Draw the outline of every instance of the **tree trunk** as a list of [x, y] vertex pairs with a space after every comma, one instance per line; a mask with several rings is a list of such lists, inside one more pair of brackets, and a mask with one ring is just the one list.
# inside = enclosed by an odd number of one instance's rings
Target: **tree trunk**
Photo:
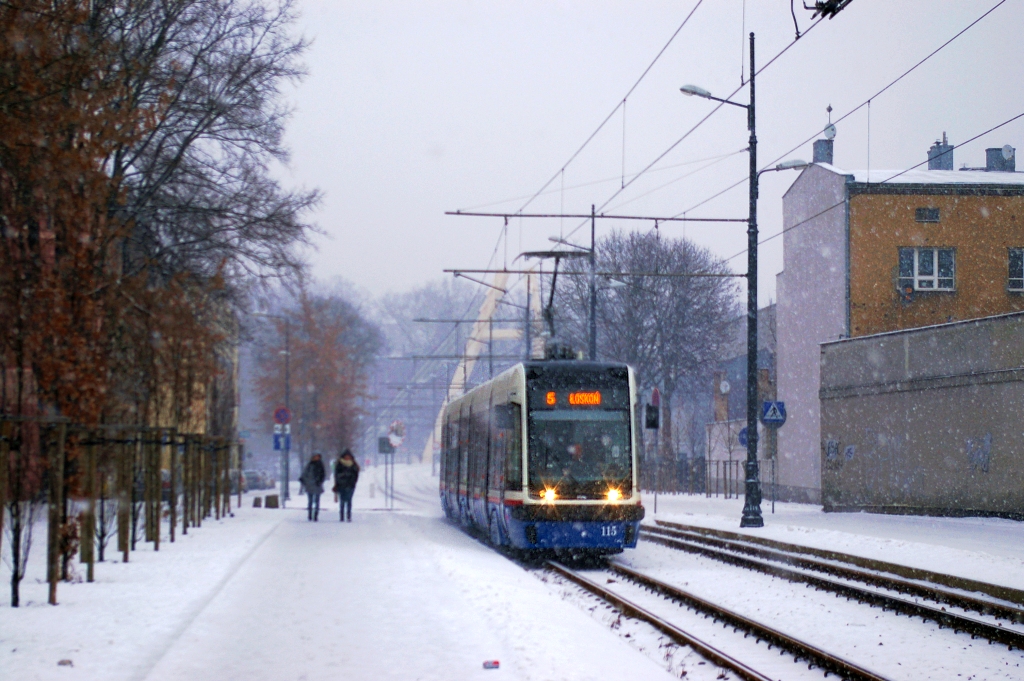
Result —
[[100, 437], [101, 433], [96, 433], [87, 433], [86, 437], [93, 440], [86, 445], [86, 483], [87, 507], [81, 521], [81, 560], [87, 564], [87, 582], [94, 582], [95, 545], [97, 481], [97, 446], [94, 441]]
[[57, 606], [57, 586], [61, 576], [60, 569], [60, 549], [61, 519], [63, 506], [64, 470], [66, 424], [61, 423], [56, 425], [55, 442], [51, 445], [49, 466], [50, 478], [50, 491], [48, 525], [48, 567], [47, 574], [49, 585], [48, 604]]
[[11, 607], [20, 607], [20, 583], [23, 570], [22, 560], [22, 542], [23, 520], [21, 502], [11, 502], [10, 511], [11, 551], [12, 555], [11, 563], [12, 567], [11, 576]]

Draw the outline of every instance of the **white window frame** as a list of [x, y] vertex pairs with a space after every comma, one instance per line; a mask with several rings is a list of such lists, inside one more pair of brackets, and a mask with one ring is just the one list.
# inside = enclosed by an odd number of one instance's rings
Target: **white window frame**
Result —
[[[927, 247], [925, 248], [900, 248], [900, 261], [904, 252], [909, 251], [913, 253], [913, 268], [912, 277], [905, 276], [906, 272], [902, 270], [902, 261], [900, 265], [899, 278], [901, 292], [905, 289], [907, 282], [912, 282], [914, 292], [951, 292], [956, 290], [956, 248]], [[952, 259], [952, 269], [951, 276], [939, 276], [939, 262], [940, 252], [948, 252]], [[922, 274], [920, 266], [923, 260], [922, 256], [929, 251], [931, 256], [931, 274]]]
[[[1024, 292], [1024, 248], [1016, 247], [1012, 247], [1008, 249], [1008, 274], [1007, 287], [1008, 291], [1019, 292]], [[1021, 267], [1017, 272], [1010, 270], [1013, 264], [1011, 260], [1015, 251]]]

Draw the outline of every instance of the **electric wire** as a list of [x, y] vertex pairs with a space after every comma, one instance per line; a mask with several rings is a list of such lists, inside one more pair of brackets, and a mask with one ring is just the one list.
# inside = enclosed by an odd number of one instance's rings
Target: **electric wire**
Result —
[[[757, 242], [759, 246], [811, 221], [832, 210], [845, 204], [844, 199], [803, 220], [781, 230]], [[990, 133], [1024, 117], [1024, 111], [970, 138], [959, 144], [953, 146], [954, 150], [972, 142]], [[869, 175], [867, 184], [884, 184], [905, 174], [929, 162], [927, 159], [894, 174], [878, 183], [871, 183]], [[727, 262], [747, 253], [747, 249], [744, 249], [724, 260]]]
[[[720, 102], [713, 109], [640, 171], [628, 182], [621, 188], [617, 190], [596, 209], [601, 211], [613, 200], [634, 182], [650, 170], [688, 138], [712, 116], [724, 106], [726, 102]], [[772, 65], [795, 45], [797, 41], [793, 40], [772, 57], [768, 62], [756, 69], [752, 76], [759, 75]], [[722, 99], [729, 100], [746, 85], [742, 84]], [[570, 237], [588, 222], [583, 221], [567, 234], [566, 238]], [[802, 35], [807, 35], [824, 20], [819, 18]]]
[[636, 89], [686, 25], [704, 0], [698, 0], [690, 12], [626, 94], [584, 142], [548, 181], [515, 212], [521, 212], [533, 202], [580, 154], [614, 116], [627, 99]]
[[[724, 158], [732, 155], [737, 152], [728, 152], [723, 154], [719, 154], [662, 166], [651, 170], [650, 173], [656, 173]], [[616, 180], [620, 180], [620, 176], [616, 175], [562, 187], [543, 192], [540, 196], [575, 190], [612, 182]], [[468, 212], [500, 205], [528, 198], [533, 195], [521, 195], [501, 200], [468, 206], [460, 208], [460, 212]], [[560, 212], [565, 212], [563, 206]], [[745, 147], [740, 151], [747, 151]]]
[[[603, 128], [628, 98], [686, 25], [704, 0], [699, 0], [692, 10], [623, 98], [581, 146], [553, 176], [519, 208], [519, 213], [542, 194], [564, 171]], [[992, 7], [862, 103], [837, 119], [834, 123], [839, 123], [864, 107], [873, 99], [884, 93], [948, 46], [1003, 5], [1008, 0], [1001, 0]], [[603, 210], [606, 206], [641, 176], [652, 171], [654, 166], [686, 139], [725, 104], [721, 103], [681, 137], [610, 196], [599, 208]], [[743, 178], [723, 190], [675, 215], [687, 213], [742, 184], [748, 178]], [[794, 39], [766, 63], [755, 71], [755, 75], [759, 75], [795, 45], [798, 39]], [[811, 136], [765, 165], [766, 169], [814, 139], [819, 133], [815, 132]], [[801, 36], [805, 36], [824, 20], [823, 16], [813, 23]], [[569, 238], [585, 225], [585, 220], [563, 237]], [[488, 262], [489, 269], [501, 243], [500, 236], [494, 252]], [[724, 99], [731, 99], [746, 83], [742, 83]], [[746, 248], [736, 255], [726, 259], [730, 260], [746, 252]], [[771, 240], [791, 227], [765, 240]]]
[[[657, 62], [692, 17], [704, 0], [699, 0], [674, 33], [623, 98], [581, 146], [559, 170], [533, 195], [516, 212], [521, 212], [546, 190], [554, 180], [564, 173], [565, 168], [578, 156], [615, 114]], [[606, 206], [641, 176], [652, 170], [653, 167], [687, 138], [710, 117], [724, 106], [722, 102], [679, 139], [638, 173], [626, 182], [601, 205], [602, 209]], [[752, 77], [762, 73], [791, 48], [797, 42], [794, 40], [788, 44], [765, 64], [753, 73]], [[586, 224], [585, 220], [562, 238], [569, 238]], [[804, 35], [814, 29], [824, 19], [819, 19], [810, 26]], [[742, 82], [726, 99], [732, 98], [744, 85]], [[494, 250], [496, 254], [501, 242], [501, 236]], [[493, 262], [493, 254], [487, 265], [488, 270]], [[520, 226], [520, 240], [522, 235]]]
[[[718, 157], [718, 158], [698, 168], [688, 172], [665, 183], [620, 203], [610, 208], [609, 211], [615, 211], [638, 200], [672, 185], [678, 182], [701, 172], [721, 162], [739, 154], [746, 153], [747, 149], [745, 148]], [[678, 214], [671, 217], [678, 217], [681, 215]]]
[[[874, 99], [888, 90], [955, 41], [1005, 3], [1007, 0], [1000, 1], [908, 69], [891, 81], [870, 97], [832, 122], [833, 125], [839, 123], [866, 106]], [[674, 217], [687, 213], [734, 188], [742, 184], [750, 178], [745, 175], [733, 184], [721, 191], [678, 213]], [[821, 131], [816, 131], [810, 136], [777, 157], [765, 165], [762, 170], [769, 168], [817, 137]]]

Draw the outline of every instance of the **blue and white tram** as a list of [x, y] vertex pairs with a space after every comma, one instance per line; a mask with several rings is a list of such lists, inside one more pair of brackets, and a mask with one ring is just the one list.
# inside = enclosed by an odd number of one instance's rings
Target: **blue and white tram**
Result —
[[492, 544], [526, 550], [562, 549], [601, 553], [616, 553], [636, 546], [640, 521], [645, 516], [639, 493], [635, 426], [636, 395], [634, 371], [624, 364], [566, 360], [526, 362], [515, 366], [447, 405], [443, 417], [440, 493], [442, 505], [449, 518], [488, 535]]

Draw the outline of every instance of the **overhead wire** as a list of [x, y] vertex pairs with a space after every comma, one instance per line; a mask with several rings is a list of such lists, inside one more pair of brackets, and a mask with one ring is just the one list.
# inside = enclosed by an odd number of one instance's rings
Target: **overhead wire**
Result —
[[[609, 209], [613, 211], [617, 210], [631, 203], [663, 189], [685, 179], [701, 172], [721, 162], [739, 154], [746, 153], [747, 149], [744, 148], [739, 150], [723, 155], [698, 168], [684, 174], [656, 187], [616, 205]], [[679, 217], [678, 214], [672, 217]]]
[[[619, 175], [611, 176], [567, 186], [561, 186], [557, 189], [553, 189], [543, 192], [540, 196], [585, 188], [621, 179]], [[719, 159], [731, 156], [734, 152], [704, 157], [658, 167], [647, 172], [651, 173], [662, 172], [682, 167]], [[468, 206], [460, 208], [460, 212], [469, 212], [483, 208], [486, 208], [524, 199], [532, 195], [521, 195], [501, 200]]]
[[[563, 174], [566, 167], [571, 164], [605, 126], [646, 76], [672, 43], [699, 7], [703, 0], [699, 0], [687, 16], [623, 98], [594, 131], [551, 178], [516, 211], [521, 212], [545, 191], [556, 178]], [[1004, 4], [1008, 0], [1000, 0], [995, 5], [859, 105], [838, 118], [834, 123], [839, 123], [864, 107], [873, 99], [884, 93], [937, 54]], [[676, 148], [725, 104], [720, 103], [704, 117], [646, 166], [635, 174], [597, 208], [601, 210], [642, 176], [653, 170], [655, 165]], [[755, 71], [753, 75], [759, 75], [773, 64], [794, 46], [799, 39], [794, 39]], [[687, 213], [743, 183], [748, 178], [743, 178], [723, 190], [675, 215]], [[765, 165], [764, 170], [814, 139], [817, 132]], [[806, 36], [823, 21], [823, 16], [813, 23], [801, 36]], [[583, 221], [563, 237], [568, 239], [588, 222]], [[747, 83], [742, 83], [724, 99], [731, 99]], [[488, 262], [489, 269], [501, 243], [500, 236], [495, 250]]]
[[[1001, 0], [969, 24], [887, 84], [874, 94], [838, 118], [833, 124], [839, 123], [866, 106], [869, 106], [871, 101], [888, 90], [940, 52], [1003, 5], [1008, 0]], [[750, 178], [746, 175], [724, 189], [675, 215], [675, 217], [690, 212], [696, 208], [703, 205], [742, 184]], [[816, 131], [810, 136], [763, 166], [762, 170], [769, 168], [809, 142], [813, 141], [821, 131]], [[809, 28], [803, 35], [810, 31]]]
[[[624, 105], [629, 96], [633, 93], [686, 25], [703, 2], [703, 0], [697, 0], [696, 3], [669, 39], [621, 100], [584, 142], [570, 157], [555, 174], [515, 212], [521, 212], [546, 190], [555, 179], [564, 175], [565, 168], [569, 166], [614, 116], [620, 106]], [[499, 249], [503, 237], [507, 240], [507, 229], [502, 238], [500, 234], [494, 252], [488, 262], [487, 268], [490, 268]], [[519, 236], [522, 240], [522, 228], [520, 223]]]
[[[600, 211], [604, 208], [635, 181], [649, 171], [690, 136], [726, 104], [720, 101], [713, 109], [654, 159], [621, 188], [617, 190], [603, 203], [596, 208]], [[795, 45], [797, 41], [793, 40], [753, 73], [752, 77], [760, 74], [772, 65]], [[722, 99], [728, 100], [738, 93], [746, 84], [742, 84]], [[824, 20], [820, 18], [805, 31], [803, 35], [807, 35]], [[588, 222], [583, 221], [567, 234], [566, 238], [570, 237]]]
[[613, 117], [628, 98], [637, 88], [689, 21], [704, 0], [698, 0], [689, 13], [669, 39], [640, 76], [623, 97], [606, 117], [583, 143], [550, 179], [515, 212], [520, 212], [532, 203], [579, 155], [600, 132]]
[[[777, 232], [759, 241], [758, 246], [768, 242], [796, 228], [808, 223], [826, 213], [845, 204], [845, 199], [829, 206], [815, 214]], [[957, 149], [1024, 117], [1024, 112], [1022, 112], [954, 146], [950, 151]], [[927, 159], [894, 174], [878, 183], [870, 183], [870, 175], [866, 178], [869, 184], [884, 184], [926, 164], [930, 161]], [[744, 249], [724, 260], [727, 262], [747, 253], [748, 249]]]

